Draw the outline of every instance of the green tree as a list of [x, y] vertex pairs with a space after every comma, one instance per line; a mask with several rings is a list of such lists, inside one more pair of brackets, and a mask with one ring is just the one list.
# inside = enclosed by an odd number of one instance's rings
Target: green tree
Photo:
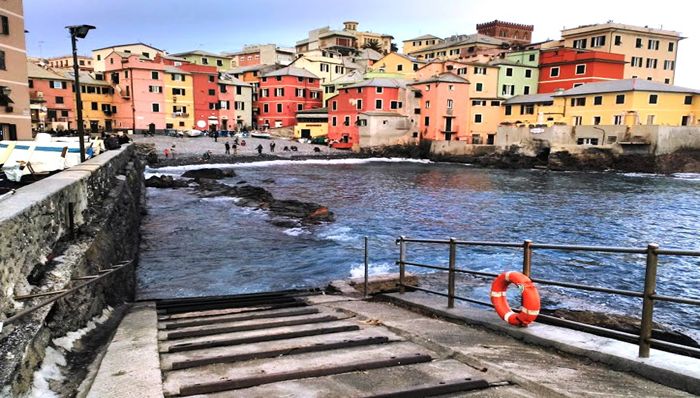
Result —
[[368, 39], [367, 42], [362, 45], [363, 50], [364, 49], [369, 48], [381, 53], [382, 51], [381, 46], [378, 39]]

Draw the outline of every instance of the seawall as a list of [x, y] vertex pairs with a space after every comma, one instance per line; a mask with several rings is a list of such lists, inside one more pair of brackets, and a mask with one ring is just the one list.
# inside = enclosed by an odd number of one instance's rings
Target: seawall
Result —
[[32, 374], [44, 357], [46, 349], [54, 339], [85, 327], [89, 320], [101, 314], [107, 306], [118, 307], [133, 298], [135, 287], [134, 268], [138, 257], [139, 227], [144, 207], [143, 163], [139, 158], [135, 144], [107, 152], [74, 167], [17, 190], [15, 194], [0, 200], [0, 323], [22, 310], [47, 300], [49, 296], [26, 299], [17, 297], [68, 289], [84, 282], [83, 277], [100, 275], [100, 271], [124, 260], [134, 260], [133, 264], [66, 298], [59, 300], [9, 324], [3, 325], [0, 338], [0, 395], [18, 396], [27, 391], [32, 384]]

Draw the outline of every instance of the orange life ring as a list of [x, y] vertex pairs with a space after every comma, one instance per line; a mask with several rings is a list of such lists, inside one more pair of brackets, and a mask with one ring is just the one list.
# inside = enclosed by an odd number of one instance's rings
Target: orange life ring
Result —
[[[491, 301], [500, 317], [510, 324], [518, 326], [526, 326], [531, 323], [537, 318], [540, 308], [540, 299], [539, 294], [533, 282], [525, 275], [519, 272], [509, 271], [501, 274], [493, 281], [490, 296]], [[506, 292], [509, 284], [515, 283], [522, 291], [522, 300], [523, 304], [520, 312], [516, 313], [512, 311], [507, 301]]]

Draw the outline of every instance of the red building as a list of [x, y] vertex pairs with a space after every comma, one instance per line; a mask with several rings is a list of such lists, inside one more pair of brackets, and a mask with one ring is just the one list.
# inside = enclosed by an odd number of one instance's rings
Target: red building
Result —
[[384, 78], [374, 78], [353, 84], [339, 90], [339, 94], [328, 100], [328, 138], [332, 141], [336, 141], [335, 148], [348, 149], [359, 143], [359, 133], [358, 122], [360, 118], [360, 113], [372, 111], [380, 111], [405, 113], [402, 99], [405, 93], [405, 82], [400, 80]]
[[540, 55], [540, 65], [538, 93], [550, 93], [560, 89], [567, 90], [585, 83], [622, 79], [624, 78], [624, 55], [612, 53], [569, 48], [556, 48], [542, 51]]
[[263, 74], [260, 81], [259, 96], [259, 102], [260, 112], [258, 118], [258, 126], [263, 128], [270, 127], [275, 128], [292, 126], [296, 124], [296, 112], [303, 110], [313, 109], [322, 107], [322, 97], [319, 77], [303, 69], [290, 66]]
[[52, 129], [67, 129], [76, 128], [74, 111], [75, 107], [75, 95], [72, 87], [73, 81], [66, 77], [28, 62], [28, 79], [30, 97], [32, 126], [35, 130], [42, 131]]

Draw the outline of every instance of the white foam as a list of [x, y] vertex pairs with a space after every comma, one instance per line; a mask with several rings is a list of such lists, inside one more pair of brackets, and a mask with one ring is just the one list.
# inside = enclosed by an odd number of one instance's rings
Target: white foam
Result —
[[74, 331], [68, 333], [64, 336], [53, 340], [53, 344], [58, 347], [60, 347], [67, 351], [71, 351], [75, 342], [91, 331], [95, 329], [98, 325], [103, 323], [109, 319], [113, 311], [112, 307], [108, 306], [103, 311], [101, 315], [93, 317], [86, 325], [84, 328]]
[[46, 348], [44, 359], [41, 366], [33, 375], [33, 382], [31, 390], [24, 396], [27, 398], [56, 398], [59, 396], [50, 389], [49, 384], [50, 380], [60, 381], [65, 378], [60, 368], [66, 365], [66, 360], [63, 354], [58, 350], [50, 346]]
[[307, 230], [303, 228], [300, 228], [296, 227], [298, 228], [292, 228], [286, 229], [282, 232], [285, 234], [294, 237], [302, 235], [309, 234], [311, 233]]
[[690, 181], [700, 181], [700, 173], [676, 173], [672, 174], [673, 178], [678, 179], [680, 179]]
[[359, 241], [360, 237], [356, 234], [352, 234], [352, 228], [345, 226], [332, 226], [327, 229], [319, 233], [319, 238], [326, 240], [330, 240], [340, 242]]
[[220, 196], [218, 197], [213, 197], [201, 198], [201, 201], [206, 202], [220, 203], [231, 202], [238, 203], [241, 199], [242, 198], [234, 197]]
[[[388, 263], [376, 263], [378, 264], [369, 263], [368, 268], [368, 275], [374, 275], [387, 274], [395, 272], [399, 272], [396, 266]], [[351, 267], [350, 272], [350, 278], [364, 278], [364, 264], [360, 264]]]

